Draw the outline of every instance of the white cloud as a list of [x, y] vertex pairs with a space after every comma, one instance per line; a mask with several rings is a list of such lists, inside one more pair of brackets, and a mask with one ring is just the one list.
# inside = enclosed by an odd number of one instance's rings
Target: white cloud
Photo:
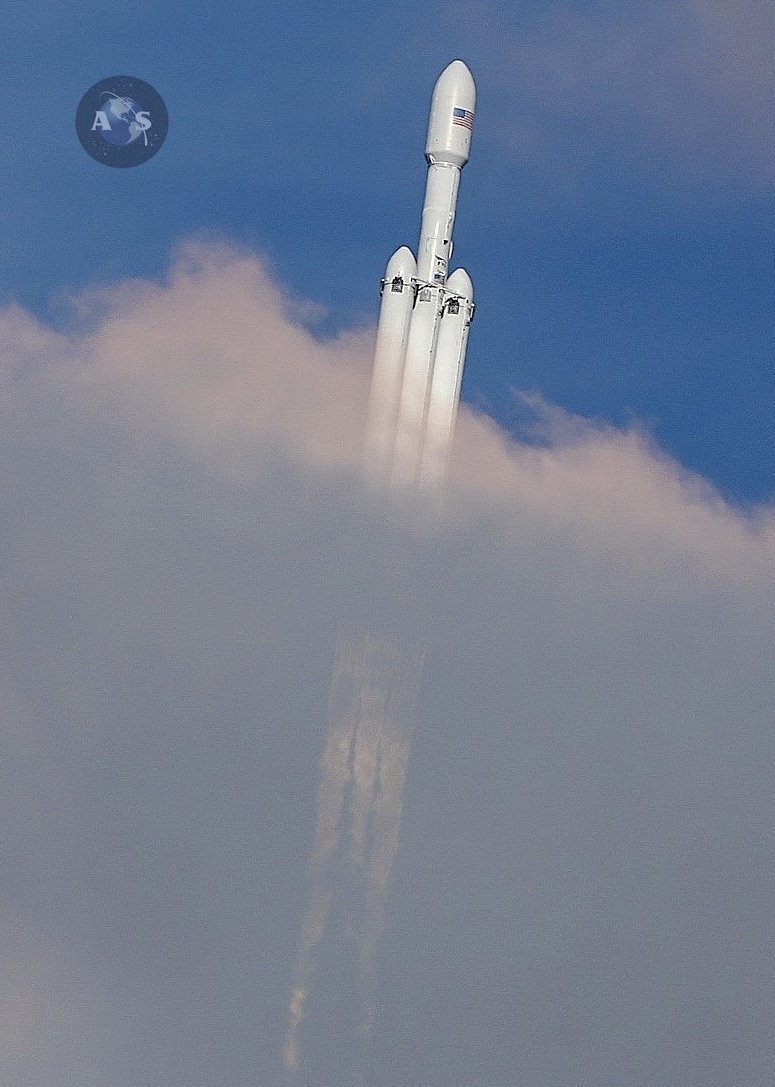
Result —
[[[302, 910], [336, 627], [349, 619], [427, 645], [426, 670], [404, 804], [404, 829], [377, 981], [376, 1028], [369, 1083], [430, 1082], [663, 1084], [667, 1087], [763, 1087], [771, 1069], [771, 910], [773, 515], [768, 508], [741, 514], [660, 452], [641, 432], [593, 426], [540, 405], [548, 427], [539, 447], [513, 443], [489, 419], [463, 412], [448, 503], [432, 522], [363, 483], [357, 470], [371, 339], [367, 331], [320, 343], [254, 257], [200, 244], [184, 250], [166, 282], [124, 284], [82, 298], [80, 324], [56, 334], [17, 309], [2, 314], [4, 523], [3, 730], [4, 908], [16, 925], [9, 1022], [24, 1020], [8, 1079], [38, 1085], [55, 1039], [59, 1082], [91, 1083], [83, 1068], [115, 1043], [110, 1008], [125, 1007], [120, 1059], [101, 1080], [117, 1087], [272, 1083], [279, 1072], [293, 957]], [[323, 955], [317, 1009], [305, 1024], [309, 1084], [348, 1083], [347, 967]], [[348, 948], [346, 914], [332, 930], [332, 950]], [[33, 1010], [17, 995], [36, 991]]]

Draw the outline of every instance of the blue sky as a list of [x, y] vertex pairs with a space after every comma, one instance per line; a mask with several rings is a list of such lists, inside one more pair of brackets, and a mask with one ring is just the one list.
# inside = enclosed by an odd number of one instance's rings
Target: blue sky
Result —
[[[456, 230], [456, 256], [473, 277], [478, 305], [463, 388], [464, 398], [517, 432], [531, 422], [513, 389], [532, 391], [573, 412], [624, 426], [636, 420], [671, 454], [744, 506], [771, 498], [773, 473], [772, 290], [765, 4], [749, 3], [735, 13], [703, 0], [628, 10], [608, 3], [432, 3], [404, 6], [399, 17], [389, 5], [142, 2], [115, 8], [83, 2], [7, 6], [2, 46], [3, 218], [0, 300], [18, 302], [58, 325], [67, 324], [70, 293], [128, 276], [161, 277], [180, 239], [204, 232], [224, 237], [263, 255], [286, 290], [326, 307], [315, 328], [322, 336], [375, 322], [379, 279], [388, 256], [402, 242], [415, 247], [424, 181], [423, 143], [430, 92], [438, 71], [455, 55], [465, 58], [478, 80], [479, 104], [472, 159], [464, 174]], [[120, 171], [101, 167], [86, 156], [75, 137], [72, 117], [81, 94], [98, 79], [123, 72], [152, 82], [166, 100], [172, 124], [164, 151], [142, 168]]]

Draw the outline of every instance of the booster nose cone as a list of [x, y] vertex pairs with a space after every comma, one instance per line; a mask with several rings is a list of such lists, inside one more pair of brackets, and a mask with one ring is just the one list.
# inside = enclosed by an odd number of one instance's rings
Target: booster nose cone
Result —
[[476, 101], [476, 88], [470, 71], [463, 61], [455, 60], [444, 69], [437, 81], [433, 92], [425, 154], [429, 164], [445, 163], [461, 168], [468, 162]]
[[467, 272], [462, 268], [457, 268], [449, 277], [447, 281], [446, 288], [448, 293], [459, 295], [473, 303], [473, 284]]
[[386, 268], [384, 280], [385, 286], [389, 288], [394, 285], [396, 280], [401, 280], [403, 284], [410, 285], [412, 279], [416, 274], [416, 262], [413, 254], [407, 246], [402, 246], [391, 257]]

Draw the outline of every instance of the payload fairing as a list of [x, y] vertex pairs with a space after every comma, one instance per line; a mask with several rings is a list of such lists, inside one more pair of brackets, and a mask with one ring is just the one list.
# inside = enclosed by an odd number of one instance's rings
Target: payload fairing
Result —
[[377, 475], [387, 475], [393, 483], [434, 485], [444, 477], [448, 448], [458, 407], [469, 326], [474, 313], [473, 290], [470, 278], [462, 268], [448, 275], [460, 174], [469, 157], [475, 107], [476, 90], [471, 73], [463, 62], [456, 59], [443, 71], [434, 88], [425, 150], [428, 172], [417, 258], [403, 246], [389, 260], [382, 284], [382, 299], [377, 334], [367, 433], [367, 451]]

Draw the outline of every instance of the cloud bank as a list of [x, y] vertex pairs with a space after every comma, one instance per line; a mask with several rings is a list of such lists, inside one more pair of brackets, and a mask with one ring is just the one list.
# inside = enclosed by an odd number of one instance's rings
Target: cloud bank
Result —
[[[70, 327], [54, 331], [14, 307], [2, 312], [3, 597], [2, 740], [4, 842], [0, 933], [8, 954], [0, 1029], [0, 1079], [9, 1084], [188, 1087], [283, 1084], [281, 1056], [296, 943], [306, 899], [329, 686], [339, 623], [365, 623], [427, 650], [391, 894], [377, 970], [374, 1035], [363, 1080], [374, 1087], [460, 1083], [695, 1087], [764, 1086], [771, 1073], [775, 985], [772, 972], [773, 652], [775, 525], [772, 509], [738, 512], [655, 448], [641, 431], [599, 427], [537, 402], [542, 440], [515, 444], [484, 416], [462, 413], [445, 504], [430, 517], [364, 481], [359, 461], [372, 334], [364, 329], [325, 342], [314, 335], [315, 308], [287, 297], [256, 257], [214, 244], [184, 246], [165, 281], [122, 283], [78, 298]], [[344, 955], [350, 941], [346, 911], [333, 927], [319, 976], [320, 998], [303, 1025], [299, 1082], [329, 1087], [356, 1083], [348, 1024], [354, 992]]]

